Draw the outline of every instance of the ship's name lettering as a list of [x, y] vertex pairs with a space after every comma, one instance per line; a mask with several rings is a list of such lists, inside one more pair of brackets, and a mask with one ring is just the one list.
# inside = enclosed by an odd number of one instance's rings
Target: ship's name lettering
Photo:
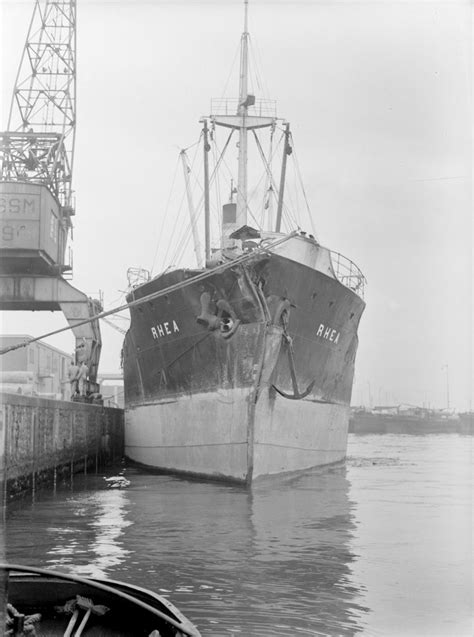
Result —
[[339, 340], [340, 336], [340, 332], [332, 328], [321, 323], [318, 328], [316, 335], [324, 339], [337, 344]]
[[170, 335], [180, 332], [177, 322], [173, 319], [172, 321], [164, 322], [151, 327], [151, 332], [154, 340]]

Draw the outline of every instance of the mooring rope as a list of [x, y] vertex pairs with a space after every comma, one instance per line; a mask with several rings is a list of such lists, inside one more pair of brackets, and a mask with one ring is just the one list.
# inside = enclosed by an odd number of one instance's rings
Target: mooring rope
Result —
[[258, 247], [251, 252], [243, 255], [227, 263], [221, 264], [210, 270], [201, 273], [187, 280], [172, 285], [168, 287], [112, 309], [97, 314], [81, 321], [76, 322], [74, 325], [69, 325], [10, 346], [0, 349], [0, 355], [27, 346], [31, 343], [61, 333], [106, 317], [153, 300], [201, 281], [213, 275], [227, 270], [253, 259], [256, 254], [267, 252], [273, 248], [284, 243], [297, 234], [295, 231], [282, 238], [265, 246]]

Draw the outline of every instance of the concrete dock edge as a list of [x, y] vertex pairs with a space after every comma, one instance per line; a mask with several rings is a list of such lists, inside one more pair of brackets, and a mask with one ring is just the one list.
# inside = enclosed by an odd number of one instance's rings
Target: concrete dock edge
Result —
[[25, 494], [32, 493], [41, 486], [51, 485], [78, 472], [95, 472], [101, 467], [118, 461], [123, 457], [124, 445], [124, 410], [90, 404], [60, 401], [16, 394], [0, 393], [0, 504], [6, 504], [11, 500]]

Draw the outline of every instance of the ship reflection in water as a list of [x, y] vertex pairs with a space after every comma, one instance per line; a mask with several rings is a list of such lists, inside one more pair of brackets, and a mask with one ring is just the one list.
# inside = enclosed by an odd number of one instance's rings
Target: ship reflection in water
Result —
[[349, 484], [343, 467], [300, 476], [291, 481], [254, 488], [251, 500], [251, 523], [253, 533], [249, 561], [252, 565], [252, 582], [244, 585], [249, 589], [249, 599], [260, 597], [261, 608], [267, 609], [261, 616], [261, 624], [255, 634], [272, 634], [265, 622], [272, 615], [279, 634], [326, 634], [351, 635], [358, 631], [357, 616], [367, 610], [361, 604], [362, 597], [351, 577], [351, 566], [356, 557], [350, 549], [355, 528], [354, 505], [349, 498]]
[[353, 505], [348, 498], [349, 486], [344, 467], [302, 475], [294, 479], [263, 484], [249, 491], [239, 486], [188, 481], [127, 470], [131, 485], [128, 489], [105, 489], [102, 477], [75, 478], [73, 493], [58, 491], [55, 497], [44, 495], [31, 507], [17, 506], [10, 513], [7, 528], [8, 560], [81, 574], [104, 575], [133, 582], [169, 595], [171, 599], [205, 634], [218, 636], [234, 632], [250, 635], [313, 635], [317, 631], [351, 635], [358, 631], [357, 616], [364, 612], [357, 589], [351, 579], [351, 564], [355, 557], [349, 549], [354, 528]]
[[[22, 554], [18, 553], [18, 560], [22, 563], [85, 576], [106, 577], [124, 562], [131, 552], [124, 537], [124, 529], [133, 524], [127, 517], [128, 498], [125, 492], [117, 490], [95, 490], [94, 487], [103, 487], [95, 478], [89, 481], [75, 478], [74, 485], [74, 493], [58, 490], [56, 495], [45, 499], [34, 503], [31, 508], [24, 509], [16, 502], [7, 518], [20, 516], [20, 528], [8, 533], [9, 526], [7, 521], [7, 547], [22, 546], [26, 554], [30, 555], [30, 561], [22, 559]], [[15, 561], [6, 550], [10, 561]], [[20, 533], [18, 538], [11, 536]]]
[[109, 489], [102, 476], [75, 477], [74, 484], [57, 489], [55, 494], [40, 492], [35, 501], [11, 504], [6, 521], [7, 560], [80, 574], [102, 575], [139, 584], [168, 596], [198, 627], [204, 636], [217, 637], [233, 634], [260, 637], [373, 634], [394, 635], [469, 635], [469, 598], [472, 593], [469, 518], [472, 489], [470, 437], [456, 435], [416, 436], [378, 436], [350, 436], [348, 465], [255, 484], [250, 491], [238, 486], [184, 480], [126, 469], [130, 485], [127, 489]]
[[[63, 567], [69, 571], [73, 570], [78, 575], [104, 577], [126, 560], [131, 551], [125, 548], [124, 529], [133, 523], [126, 520], [128, 499], [126, 494], [122, 491], [115, 489], [111, 490], [80, 494], [76, 497], [70, 498], [71, 512], [76, 521], [75, 525], [62, 526], [60, 520], [57, 527], [48, 527], [47, 532], [57, 540], [47, 551], [47, 563], [49, 568], [60, 571]], [[74, 569], [67, 568], [73, 559]]]

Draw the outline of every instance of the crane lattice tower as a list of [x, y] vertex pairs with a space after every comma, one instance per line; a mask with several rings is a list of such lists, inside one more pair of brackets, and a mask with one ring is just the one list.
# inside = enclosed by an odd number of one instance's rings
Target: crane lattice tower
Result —
[[74, 211], [72, 180], [76, 119], [76, 0], [36, 0], [13, 92], [7, 131], [0, 134], [0, 247], [2, 252], [0, 274], [0, 309], [15, 310], [62, 310], [76, 335], [76, 361], [86, 361], [90, 369], [91, 381], [95, 382], [100, 354], [101, 340], [98, 321], [94, 320], [84, 325], [78, 325], [98, 313], [100, 305], [69, 284], [62, 275], [72, 268], [66, 261], [66, 249]]
[[72, 177], [75, 135], [76, 99], [76, 0], [36, 0], [35, 6], [17, 75], [11, 103], [8, 124], [8, 131], [4, 136], [2, 164], [2, 179], [42, 184], [46, 185], [61, 205], [63, 214], [68, 218], [72, 213]]

